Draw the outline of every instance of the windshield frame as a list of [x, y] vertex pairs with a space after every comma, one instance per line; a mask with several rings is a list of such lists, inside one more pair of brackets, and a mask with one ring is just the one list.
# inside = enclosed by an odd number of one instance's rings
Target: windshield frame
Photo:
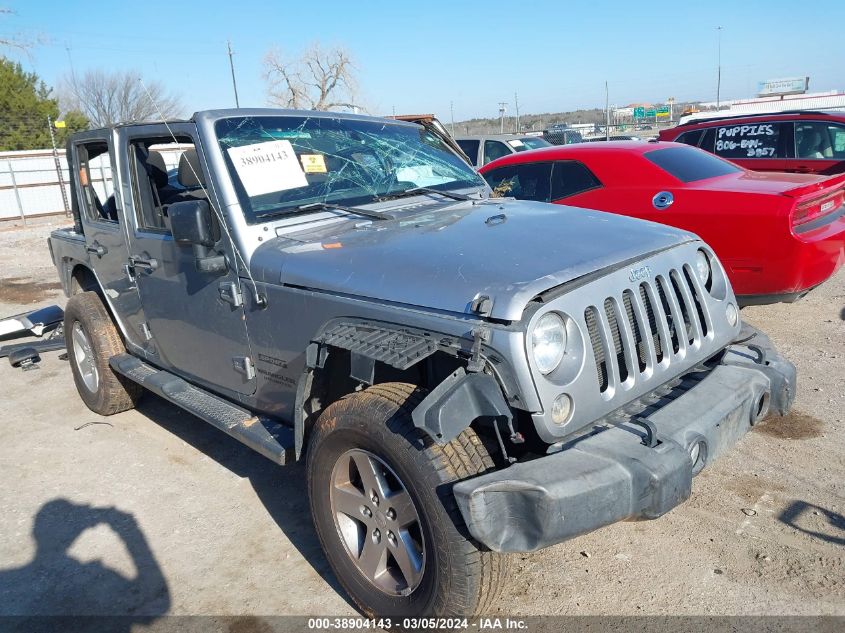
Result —
[[[398, 172], [404, 169], [442, 167], [449, 177], [455, 176], [463, 178], [425, 184], [429, 189], [451, 191], [486, 188], [486, 181], [437, 134], [416, 123], [351, 115], [341, 113], [295, 112], [269, 112], [258, 115], [244, 114], [217, 118], [213, 123], [213, 135], [215, 148], [226, 166], [224, 170], [247, 224], [254, 225], [301, 214], [300, 207], [315, 203], [335, 204], [353, 207], [383, 202], [385, 196], [421, 186], [413, 180], [399, 180]], [[260, 196], [249, 196], [228, 149], [232, 147], [246, 146], [251, 143], [227, 143], [227, 139], [233, 139], [232, 133], [240, 129], [246, 123], [250, 123], [251, 135], [244, 135], [239, 140], [251, 139], [252, 143], [261, 143], [261, 133], [266, 125], [268, 142], [296, 138], [306, 138], [304, 134], [315, 132], [331, 133], [336, 126], [339, 138], [346, 140], [343, 133], [360, 134], [361, 149], [374, 156], [379, 149], [383, 150], [389, 145], [379, 146], [375, 137], [373, 143], [367, 143], [367, 134], [375, 135], [386, 130], [398, 132], [393, 138], [401, 140], [402, 135], [407, 135], [410, 141], [408, 153], [403, 156], [400, 145], [389, 149], [397, 150], [394, 156], [387, 150], [382, 157], [392, 167], [390, 158], [407, 158], [408, 162], [394, 168], [392, 173], [385, 168], [379, 174], [392, 177], [392, 182], [411, 186], [367, 189], [363, 180], [355, 195], [352, 189], [339, 190], [334, 196], [329, 179], [321, 194], [288, 197], [273, 204], [254, 205], [254, 199]], [[303, 187], [290, 187], [271, 194], [283, 194]], [[410, 163], [416, 157], [430, 158], [430, 162]], [[415, 130], [419, 135], [419, 151], [415, 151], [417, 143], [412, 134]], [[311, 149], [303, 146], [294, 150], [298, 159], [305, 153], [297, 149]], [[445, 159], [439, 166], [437, 159], [439, 151]], [[420, 196], [428, 195], [421, 190]], [[337, 158], [327, 153], [326, 157]], [[431, 153], [425, 151], [427, 145]]]

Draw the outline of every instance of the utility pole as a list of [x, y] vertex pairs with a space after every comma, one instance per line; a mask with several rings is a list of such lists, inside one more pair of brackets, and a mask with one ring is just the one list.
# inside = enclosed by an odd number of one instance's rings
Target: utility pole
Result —
[[610, 141], [610, 117], [609, 96], [608, 83], [609, 82], [605, 81], [606, 108], [606, 141]]
[[721, 73], [721, 36], [722, 26], [718, 26], [717, 29], [718, 36], [717, 55], [717, 91], [716, 100], [717, 110], [720, 106], [720, 95]]
[[453, 102], [454, 101], [450, 101], [450, 107], [451, 127], [451, 131], [453, 138], [455, 135], [454, 112]]
[[234, 95], [236, 104], [236, 108], [239, 108], [239, 101], [234, 68], [233, 61], [233, 52], [231, 46], [231, 42], [227, 39], [227, 46], [231, 72]]
[[499, 102], [500, 126], [500, 133], [504, 134], [504, 118], [506, 110], [507, 102]]
[[515, 112], [516, 116], [515, 127], [515, 131], [517, 134], [520, 133], [520, 118], [519, 111], [518, 96], [516, 92], [514, 93], [515, 105]]

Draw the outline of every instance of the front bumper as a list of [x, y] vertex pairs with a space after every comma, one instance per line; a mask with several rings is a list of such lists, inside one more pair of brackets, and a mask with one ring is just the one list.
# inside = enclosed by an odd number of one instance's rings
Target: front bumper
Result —
[[[644, 432], [638, 425], [625, 423], [577, 440], [560, 452], [457, 483], [452, 489], [471, 536], [495, 552], [534, 551], [621, 520], [653, 519], [659, 517], [690, 497], [692, 476], [735, 444], [752, 426], [771, 412], [786, 415], [795, 397], [796, 373], [794, 366], [778, 354], [765, 335], [746, 325], [733, 345], [728, 347], [720, 363], [697, 385], [647, 418], [656, 427], [658, 444], [652, 448], [643, 444]], [[697, 444], [701, 456], [694, 465], [689, 451]]]

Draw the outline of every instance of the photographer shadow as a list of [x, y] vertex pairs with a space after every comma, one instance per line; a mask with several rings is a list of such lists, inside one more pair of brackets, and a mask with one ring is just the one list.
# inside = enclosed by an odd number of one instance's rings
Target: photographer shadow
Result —
[[[58, 498], [45, 503], [36, 514], [32, 530], [36, 551], [33, 560], [24, 566], [0, 570], [0, 616], [20, 616], [28, 618], [42, 616], [114, 616], [110, 630], [129, 630], [136, 624], [148, 624], [169, 611], [171, 600], [168, 585], [143, 533], [132, 515], [112, 507], [101, 508], [76, 504], [66, 499]], [[83, 562], [71, 556], [69, 550], [81, 533], [101, 525], [108, 526], [123, 543], [135, 568], [135, 577], [128, 577], [107, 566], [100, 560]]]
[[[807, 502], [795, 500], [777, 517], [781, 522], [809, 536], [837, 545], [845, 546], [845, 517], [837, 512]], [[821, 518], [815, 521], [815, 530], [806, 526], [814, 523], [813, 515]]]

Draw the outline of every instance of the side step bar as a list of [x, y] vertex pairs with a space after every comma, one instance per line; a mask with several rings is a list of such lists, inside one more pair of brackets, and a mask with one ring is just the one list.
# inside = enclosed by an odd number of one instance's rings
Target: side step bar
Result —
[[293, 461], [294, 436], [291, 429], [269, 418], [258, 416], [219, 397], [192, 385], [178, 376], [156, 368], [131, 355], [123, 354], [110, 358], [110, 365], [113, 370], [181, 408], [211, 424], [279, 465], [284, 465]]

